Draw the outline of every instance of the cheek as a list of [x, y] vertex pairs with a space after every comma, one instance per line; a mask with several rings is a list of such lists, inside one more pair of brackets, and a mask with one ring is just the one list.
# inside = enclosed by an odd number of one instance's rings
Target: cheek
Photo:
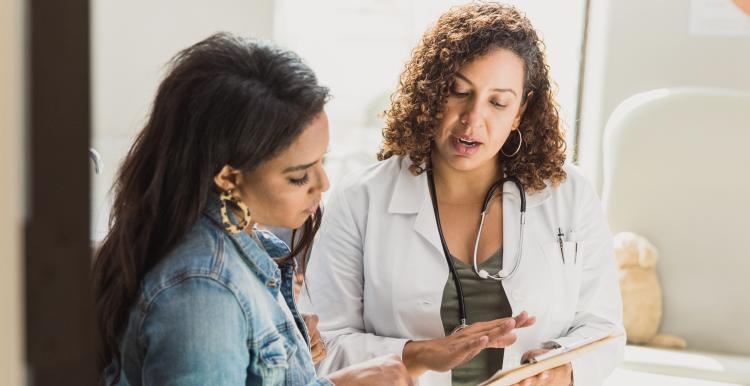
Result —
[[299, 227], [306, 217], [304, 211], [309, 205], [305, 189], [294, 187], [286, 192], [279, 192], [270, 196], [268, 200], [268, 211], [269, 209], [268, 217], [278, 225], [294, 228]]
[[505, 122], [493, 125], [488, 132], [489, 138], [491, 143], [493, 147], [497, 147], [499, 149], [505, 142], [509, 136], [511, 131], [511, 126]]
[[445, 105], [442, 112], [441, 111], [442, 117], [435, 127], [435, 133], [434, 133], [436, 137], [445, 136], [449, 135], [452, 128], [460, 122], [460, 118], [459, 109], [455, 105], [455, 103], [448, 102]]

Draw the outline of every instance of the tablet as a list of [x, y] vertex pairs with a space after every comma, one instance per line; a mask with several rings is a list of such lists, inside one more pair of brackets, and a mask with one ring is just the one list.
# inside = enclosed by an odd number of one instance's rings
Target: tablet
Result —
[[547, 370], [570, 362], [574, 359], [590, 351], [594, 350], [623, 336], [622, 332], [598, 337], [585, 338], [573, 344], [551, 350], [536, 357], [533, 363], [524, 364], [519, 367], [506, 370], [501, 370], [496, 373], [490, 378], [478, 386], [508, 386]]

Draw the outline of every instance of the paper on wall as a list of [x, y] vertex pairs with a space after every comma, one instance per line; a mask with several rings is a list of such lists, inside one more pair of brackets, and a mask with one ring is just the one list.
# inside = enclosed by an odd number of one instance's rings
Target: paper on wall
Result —
[[750, 0], [691, 0], [689, 14], [689, 35], [694, 36], [735, 37], [750, 37]]

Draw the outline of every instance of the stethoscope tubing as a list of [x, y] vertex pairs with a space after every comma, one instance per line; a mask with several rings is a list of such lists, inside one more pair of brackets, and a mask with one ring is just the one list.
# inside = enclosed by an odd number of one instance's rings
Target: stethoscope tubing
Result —
[[[525, 220], [526, 204], [525, 192], [522, 185], [516, 178], [511, 176], [497, 181], [490, 187], [484, 199], [480, 215], [480, 222], [477, 236], [475, 240], [472, 262], [472, 266], [475, 273], [481, 278], [488, 278], [499, 281], [511, 278], [516, 272], [520, 264], [523, 254], [523, 240]], [[485, 270], [479, 271], [477, 261], [478, 246], [486, 214], [491, 200], [497, 188], [501, 187], [508, 182], [512, 182], [519, 189], [521, 204], [520, 213], [519, 248], [515, 258], [514, 267], [505, 275], [503, 267], [496, 275], [490, 275]], [[439, 213], [437, 202], [437, 197], [432, 170], [428, 168], [427, 173], [428, 185], [441, 244], [456, 290], [458, 299], [459, 317], [459, 324], [452, 333], [459, 331], [468, 326], [463, 289], [443, 233]]]

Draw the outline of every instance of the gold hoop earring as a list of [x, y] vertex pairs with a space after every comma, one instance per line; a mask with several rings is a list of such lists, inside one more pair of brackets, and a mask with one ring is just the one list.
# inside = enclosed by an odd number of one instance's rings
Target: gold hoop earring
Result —
[[[251, 222], [252, 217], [249, 209], [239, 198], [232, 195], [232, 189], [222, 192], [219, 198], [221, 202], [220, 212], [224, 228], [232, 234], [237, 234], [243, 232]], [[240, 209], [243, 213], [243, 217], [238, 224], [233, 224], [230, 219], [228, 212], [228, 204], [230, 203]]]
[[523, 141], [522, 136], [520, 129], [519, 130], [518, 128], [513, 131], [517, 132], [519, 138], [517, 147], [516, 147], [515, 151], [511, 154], [507, 154], [504, 152], [502, 146], [500, 150], [502, 154], [508, 158], [516, 156], [520, 150]]

